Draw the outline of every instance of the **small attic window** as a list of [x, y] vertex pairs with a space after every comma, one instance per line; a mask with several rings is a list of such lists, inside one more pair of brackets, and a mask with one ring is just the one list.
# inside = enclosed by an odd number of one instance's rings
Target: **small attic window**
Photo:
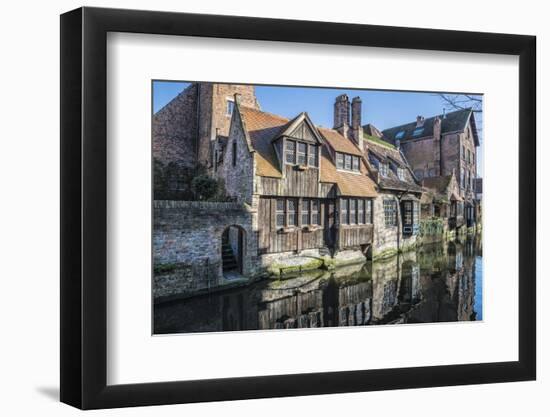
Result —
[[395, 135], [395, 139], [402, 139], [404, 137], [405, 131], [400, 131]]
[[227, 116], [231, 116], [233, 112], [234, 108], [234, 101], [229, 99], [227, 99], [226, 102], [226, 114]]
[[405, 170], [401, 167], [397, 167], [397, 175], [400, 181], [405, 181]]
[[418, 136], [422, 134], [424, 130], [424, 129], [422, 126], [421, 128], [417, 128], [413, 131], [412, 135], [414, 136]]

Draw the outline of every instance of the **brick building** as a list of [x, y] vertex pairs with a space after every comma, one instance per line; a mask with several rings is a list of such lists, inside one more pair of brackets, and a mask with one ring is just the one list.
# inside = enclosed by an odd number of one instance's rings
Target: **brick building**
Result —
[[455, 176], [458, 182], [459, 194], [464, 203], [465, 220], [469, 227], [475, 224], [476, 203], [475, 198], [475, 181], [477, 177], [477, 149], [480, 144], [474, 114], [471, 109], [464, 109], [427, 118], [418, 115], [417, 121], [386, 129], [381, 132], [383, 139], [400, 148], [412, 168], [417, 179], [422, 180], [426, 178], [441, 177], [447, 178], [451, 175]]
[[208, 167], [211, 163], [211, 150], [212, 142], [218, 137], [227, 137], [231, 121], [232, 110], [234, 105], [234, 94], [240, 94], [242, 103], [248, 107], [260, 109], [252, 86], [229, 84], [199, 83], [192, 83], [188, 87], [161, 109], [153, 115], [152, 127], [153, 147], [153, 158], [166, 163], [173, 162], [188, 167], [194, 167], [198, 162]]

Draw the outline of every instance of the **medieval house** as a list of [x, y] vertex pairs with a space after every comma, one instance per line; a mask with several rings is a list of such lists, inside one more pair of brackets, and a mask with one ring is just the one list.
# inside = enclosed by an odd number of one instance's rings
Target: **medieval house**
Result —
[[[213, 142], [213, 174], [224, 181], [226, 192], [237, 200], [250, 206], [253, 212], [253, 227], [257, 232], [257, 254], [259, 263], [270, 268], [300, 266], [326, 256], [338, 262], [356, 261], [371, 253], [373, 240], [373, 201], [377, 196], [377, 187], [370, 175], [361, 148], [360, 125], [356, 125], [356, 134], [350, 136], [348, 130], [317, 128], [305, 111], [290, 119], [245, 106], [239, 94], [235, 94], [231, 122], [227, 138], [219, 137]], [[292, 257], [296, 262], [289, 262]]]

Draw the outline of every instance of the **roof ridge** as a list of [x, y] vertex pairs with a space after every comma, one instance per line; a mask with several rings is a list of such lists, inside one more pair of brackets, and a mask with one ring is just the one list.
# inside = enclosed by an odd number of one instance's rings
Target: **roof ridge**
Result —
[[239, 108], [249, 110], [259, 113], [261, 113], [286, 121], [294, 120], [297, 116], [291, 119], [287, 118], [283, 116], [268, 112], [252, 107], [241, 104]]
[[[449, 115], [459, 113], [459, 112], [472, 111], [472, 107], [466, 107], [468, 108], [461, 109], [457, 109], [453, 111], [447, 113], [443, 113], [430, 116], [425, 118], [424, 121], [438, 117], [442, 118], [449, 116]], [[417, 123], [413, 119], [413, 121], [404, 123], [386, 128], [382, 130], [382, 134], [383, 133], [390, 130], [396, 129]]]

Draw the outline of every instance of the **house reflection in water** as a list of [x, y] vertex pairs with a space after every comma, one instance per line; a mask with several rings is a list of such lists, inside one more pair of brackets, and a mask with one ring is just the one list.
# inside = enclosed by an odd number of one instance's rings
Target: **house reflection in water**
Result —
[[480, 262], [481, 248], [478, 241], [469, 240], [463, 243], [452, 242], [427, 246], [385, 260], [349, 266], [332, 271], [315, 271], [288, 279], [263, 281], [248, 287], [180, 300], [155, 306], [155, 333], [176, 333], [325, 327], [417, 323], [469, 321], [482, 319], [475, 308], [476, 283], [481, 286], [481, 276], [476, 274], [476, 257]]

